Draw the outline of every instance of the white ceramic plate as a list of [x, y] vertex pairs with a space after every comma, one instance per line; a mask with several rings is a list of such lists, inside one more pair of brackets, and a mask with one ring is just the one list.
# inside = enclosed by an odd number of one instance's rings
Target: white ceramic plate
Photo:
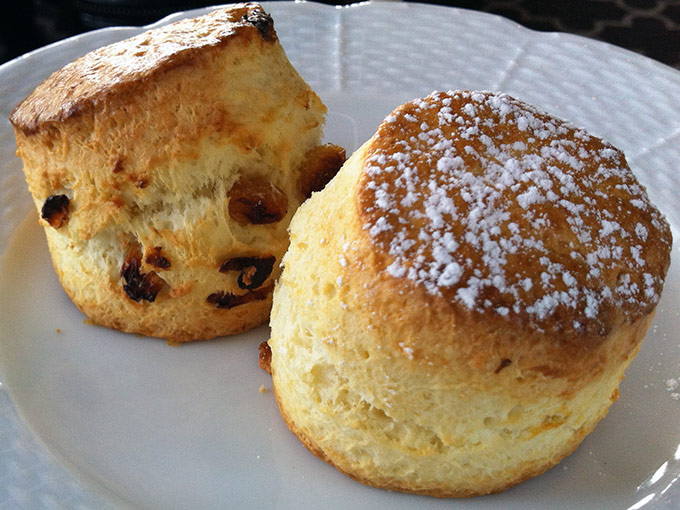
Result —
[[[260, 387], [271, 388], [270, 378], [257, 367], [257, 346], [269, 333], [265, 327], [234, 338], [169, 348], [163, 341], [126, 335], [88, 325], [61, 290], [52, 269], [43, 236], [35, 222], [7, 117], [13, 107], [52, 71], [93, 48], [136, 34], [140, 29], [124, 28], [93, 32], [42, 49], [0, 67], [0, 459], [0, 508], [219, 508], [338, 509], [342, 508], [571, 509], [677, 509], [680, 501], [680, 402], [667, 381], [680, 378], [679, 255], [677, 248], [656, 319], [621, 388], [621, 399], [575, 454], [544, 475], [497, 496], [447, 501], [387, 492], [357, 484], [309, 454], [286, 429], [278, 415], [271, 391], [260, 393]], [[507, 91], [601, 135], [623, 149], [652, 198], [668, 216], [676, 234], [680, 220], [678, 168], [680, 161], [680, 73], [627, 51], [574, 36], [532, 32], [502, 18], [457, 9], [407, 4], [365, 4], [342, 9], [313, 4], [272, 3], [265, 6], [273, 13], [281, 40], [293, 63], [329, 106], [327, 138], [352, 150], [372, 133], [382, 117], [402, 102], [438, 89], [486, 89]]]

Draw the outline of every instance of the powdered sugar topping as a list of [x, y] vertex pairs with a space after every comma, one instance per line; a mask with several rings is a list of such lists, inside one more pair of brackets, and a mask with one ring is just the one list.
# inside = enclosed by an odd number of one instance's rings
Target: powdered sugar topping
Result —
[[[595, 321], [610, 304], [631, 310], [646, 308], [657, 303], [665, 271], [664, 258], [650, 255], [654, 250], [647, 241], [652, 235], [667, 248], [671, 244], [667, 224], [651, 203], [629, 169], [621, 152], [587, 133], [508, 96], [481, 92], [436, 93], [395, 110], [381, 126], [364, 161], [364, 191], [360, 198], [367, 234], [390, 255], [386, 270], [392, 277], [409, 279], [435, 295], [444, 296], [470, 310], [491, 311], [503, 317], [526, 315], [538, 323], [567, 309]], [[587, 321], [569, 320], [570, 327], [581, 328]]]

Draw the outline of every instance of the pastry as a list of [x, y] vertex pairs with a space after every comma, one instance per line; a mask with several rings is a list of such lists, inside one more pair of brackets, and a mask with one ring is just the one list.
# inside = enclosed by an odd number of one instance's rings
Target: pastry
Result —
[[333, 180], [298, 209], [291, 223], [291, 245], [283, 260], [284, 270], [275, 288], [268, 359], [265, 351], [260, 361], [270, 364], [277, 404], [287, 425], [312, 452], [356, 480], [376, 487], [442, 497], [464, 497], [498, 492], [549, 469], [574, 450], [614, 403], [624, 371], [638, 350], [659, 299], [670, 260], [671, 234], [668, 224], [631, 172], [621, 151], [582, 130], [505, 94], [462, 92], [437, 92], [399, 107], [382, 122], [374, 136], [352, 155]]
[[180, 342], [242, 332], [268, 320], [273, 284], [279, 272], [279, 261], [288, 244], [287, 225], [296, 208], [313, 191], [321, 188], [345, 160], [340, 147], [320, 144], [326, 107], [292, 66], [278, 40], [271, 17], [256, 3], [224, 7], [204, 16], [182, 20], [91, 52], [53, 74], [19, 105], [10, 116], [28, 185], [45, 229], [54, 267], [68, 296], [95, 324]]

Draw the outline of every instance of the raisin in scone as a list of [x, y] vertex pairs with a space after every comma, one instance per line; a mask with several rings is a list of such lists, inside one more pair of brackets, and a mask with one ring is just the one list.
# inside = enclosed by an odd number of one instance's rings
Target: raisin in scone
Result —
[[301, 206], [291, 222], [291, 245], [283, 260], [285, 268], [275, 290], [271, 321], [270, 360], [263, 349], [262, 364], [270, 363], [277, 403], [287, 425], [313, 453], [357, 480], [377, 487], [443, 497], [464, 497], [500, 491], [545, 471], [573, 451], [604, 415], [617, 396], [619, 383], [649, 326], [670, 261], [670, 227], [631, 172], [622, 153], [609, 144], [507, 95], [478, 92], [434, 93], [401, 106], [385, 119], [373, 137], [353, 154], [329, 185]]
[[62, 285], [75, 304], [95, 323], [128, 332], [186, 341], [241, 332], [268, 320], [273, 284], [279, 273], [279, 261], [288, 244], [287, 226], [298, 205], [313, 191], [320, 189], [344, 161], [344, 152], [338, 147], [320, 145], [326, 107], [291, 65], [278, 40], [271, 17], [256, 4], [240, 4], [222, 8], [202, 17], [180, 21], [89, 53], [53, 74], [16, 108], [11, 117], [26, 178], [45, 229], [53, 263]]

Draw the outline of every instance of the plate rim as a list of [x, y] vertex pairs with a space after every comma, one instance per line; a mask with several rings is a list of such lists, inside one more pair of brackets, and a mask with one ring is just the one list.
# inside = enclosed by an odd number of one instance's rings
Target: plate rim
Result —
[[[329, 10], [373, 8], [388, 9], [406, 9], [410, 8], [439, 10], [443, 12], [454, 11], [462, 12], [464, 16], [470, 15], [493, 18], [511, 27], [517, 32], [526, 32], [535, 37], [549, 37], [570, 38], [587, 41], [589, 45], [602, 48], [606, 51], [616, 51], [633, 60], [651, 62], [661, 69], [670, 70], [680, 76], [680, 71], [646, 56], [612, 44], [578, 35], [556, 32], [544, 32], [531, 29], [499, 15], [462, 8], [406, 2], [366, 2], [339, 7], [315, 2], [298, 1], [294, 2], [261, 2], [265, 8], [275, 3], [279, 6], [285, 4]], [[34, 50], [0, 65], [0, 75], [11, 72], [11, 68], [18, 62], [28, 62], [32, 59], [41, 58], [42, 54], [53, 51], [58, 47], [77, 44], [84, 39], [98, 36], [105, 32], [125, 32], [134, 35], [156, 27], [165, 25], [177, 20], [211, 11], [221, 6], [217, 5], [173, 13], [153, 23], [140, 27], [108, 27], [76, 35]], [[2, 374], [0, 371], [0, 392], [4, 389], [9, 396], [15, 412], [20, 417], [21, 425], [29, 429], [34, 439], [73, 476], [82, 483], [81, 473], [70, 460], [54, 450], [36, 433], [15, 404], [12, 395], [12, 389], [3, 384]], [[115, 500], [119, 497], [100, 484], [96, 485], [100, 485], [94, 492], [99, 495], [106, 494], [106, 498]], [[0, 259], [4, 257], [8, 246], [3, 243], [0, 247]], [[675, 484], [674, 493], [680, 495], [680, 484]], [[673, 230], [677, 232], [677, 226], [672, 224]], [[88, 477], [89, 485], [94, 481]], [[129, 504], [126, 502], [117, 502], [116, 504]], [[83, 488], [92, 490], [90, 485]]]

